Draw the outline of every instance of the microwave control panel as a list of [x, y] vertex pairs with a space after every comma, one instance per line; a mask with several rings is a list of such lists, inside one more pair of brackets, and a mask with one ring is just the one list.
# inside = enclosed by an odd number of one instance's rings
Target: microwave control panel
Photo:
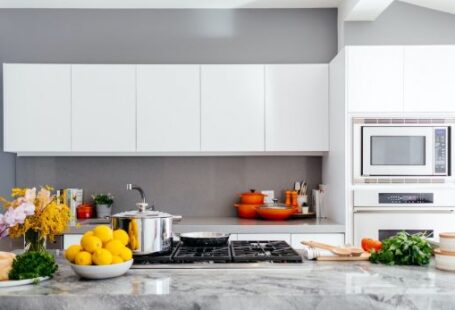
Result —
[[379, 203], [382, 204], [429, 204], [434, 203], [434, 193], [379, 193]]
[[448, 150], [448, 128], [446, 127], [444, 128], [435, 128], [434, 133], [434, 146], [435, 150], [434, 159], [434, 170], [435, 174], [447, 174], [448, 170], [447, 164]]

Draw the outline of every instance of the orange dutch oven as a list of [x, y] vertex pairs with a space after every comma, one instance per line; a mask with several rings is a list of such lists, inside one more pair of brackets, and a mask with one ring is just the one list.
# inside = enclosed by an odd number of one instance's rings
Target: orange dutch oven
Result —
[[248, 192], [240, 194], [240, 203], [242, 204], [261, 205], [264, 203], [264, 199], [265, 195], [261, 193], [256, 192], [254, 189], [251, 189], [250, 192]]

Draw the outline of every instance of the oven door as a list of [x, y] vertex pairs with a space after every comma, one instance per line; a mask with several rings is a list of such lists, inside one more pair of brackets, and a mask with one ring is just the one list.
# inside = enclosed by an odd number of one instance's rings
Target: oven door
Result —
[[406, 231], [410, 233], [414, 233], [423, 232], [429, 235], [430, 239], [436, 238], [438, 241], [440, 232], [449, 231], [453, 231], [455, 227], [455, 212], [451, 209], [430, 210], [387, 210], [383, 211], [375, 210], [355, 210], [354, 217], [354, 242], [355, 246], [360, 246], [362, 238], [370, 238], [383, 240], [401, 231]]
[[376, 127], [364, 126], [362, 129], [362, 176], [402, 176], [421, 175], [419, 176], [433, 175], [434, 151], [434, 132], [433, 127], [396, 127], [392, 126]]

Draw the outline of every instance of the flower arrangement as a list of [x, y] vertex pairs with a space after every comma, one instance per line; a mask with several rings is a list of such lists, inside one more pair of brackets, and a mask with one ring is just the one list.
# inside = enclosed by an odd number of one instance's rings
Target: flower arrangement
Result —
[[52, 188], [48, 186], [44, 186], [37, 192], [36, 188], [13, 188], [11, 194], [14, 200], [8, 201], [2, 197], [0, 200], [7, 210], [4, 214], [0, 214], [0, 238], [8, 236], [12, 238], [25, 237], [27, 251], [40, 251], [44, 250], [44, 243], [46, 239], [54, 240], [55, 236], [63, 233], [67, 228], [70, 218], [70, 211], [67, 205], [60, 203], [55, 196], [51, 194]]
[[101, 194], [92, 195], [92, 198], [95, 204], [98, 205], [106, 205], [110, 206], [112, 205], [114, 201], [114, 197], [112, 194], [108, 193], [107, 194], [99, 193]]

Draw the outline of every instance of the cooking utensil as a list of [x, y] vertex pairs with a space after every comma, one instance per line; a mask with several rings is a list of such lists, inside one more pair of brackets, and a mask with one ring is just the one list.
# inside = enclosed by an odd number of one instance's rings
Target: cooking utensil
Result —
[[277, 199], [274, 199], [274, 203], [273, 204], [269, 204], [263, 205], [257, 208], [257, 212], [259, 216], [265, 219], [274, 220], [283, 220], [287, 219], [292, 216], [295, 212], [295, 208], [283, 204], [279, 204]]
[[255, 189], [251, 189], [250, 192], [247, 192], [240, 194], [240, 203], [243, 204], [249, 204], [260, 205], [264, 203], [264, 199], [265, 195], [261, 193], [256, 192], [256, 190]]
[[257, 208], [261, 206], [262, 205], [246, 204], [237, 204], [233, 205], [237, 208], [237, 211], [238, 217], [243, 218], [251, 219], [253, 218], [257, 218]]
[[360, 249], [352, 248], [344, 248], [330, 245], [314, 241], [302, 241], [301, 243], [308, 246], [312, 247], [317, 248], [328, 250], [337, 255], [342, 256], [360, 256], [364, 251]]
[[230, 234], [227, 234], [215, 232], [193, 232], [189, 233], [184, 233], [180, 234], [180, 239], [185, 245], [192, 246], [219, 246], [226, 245], [229, 239]]

